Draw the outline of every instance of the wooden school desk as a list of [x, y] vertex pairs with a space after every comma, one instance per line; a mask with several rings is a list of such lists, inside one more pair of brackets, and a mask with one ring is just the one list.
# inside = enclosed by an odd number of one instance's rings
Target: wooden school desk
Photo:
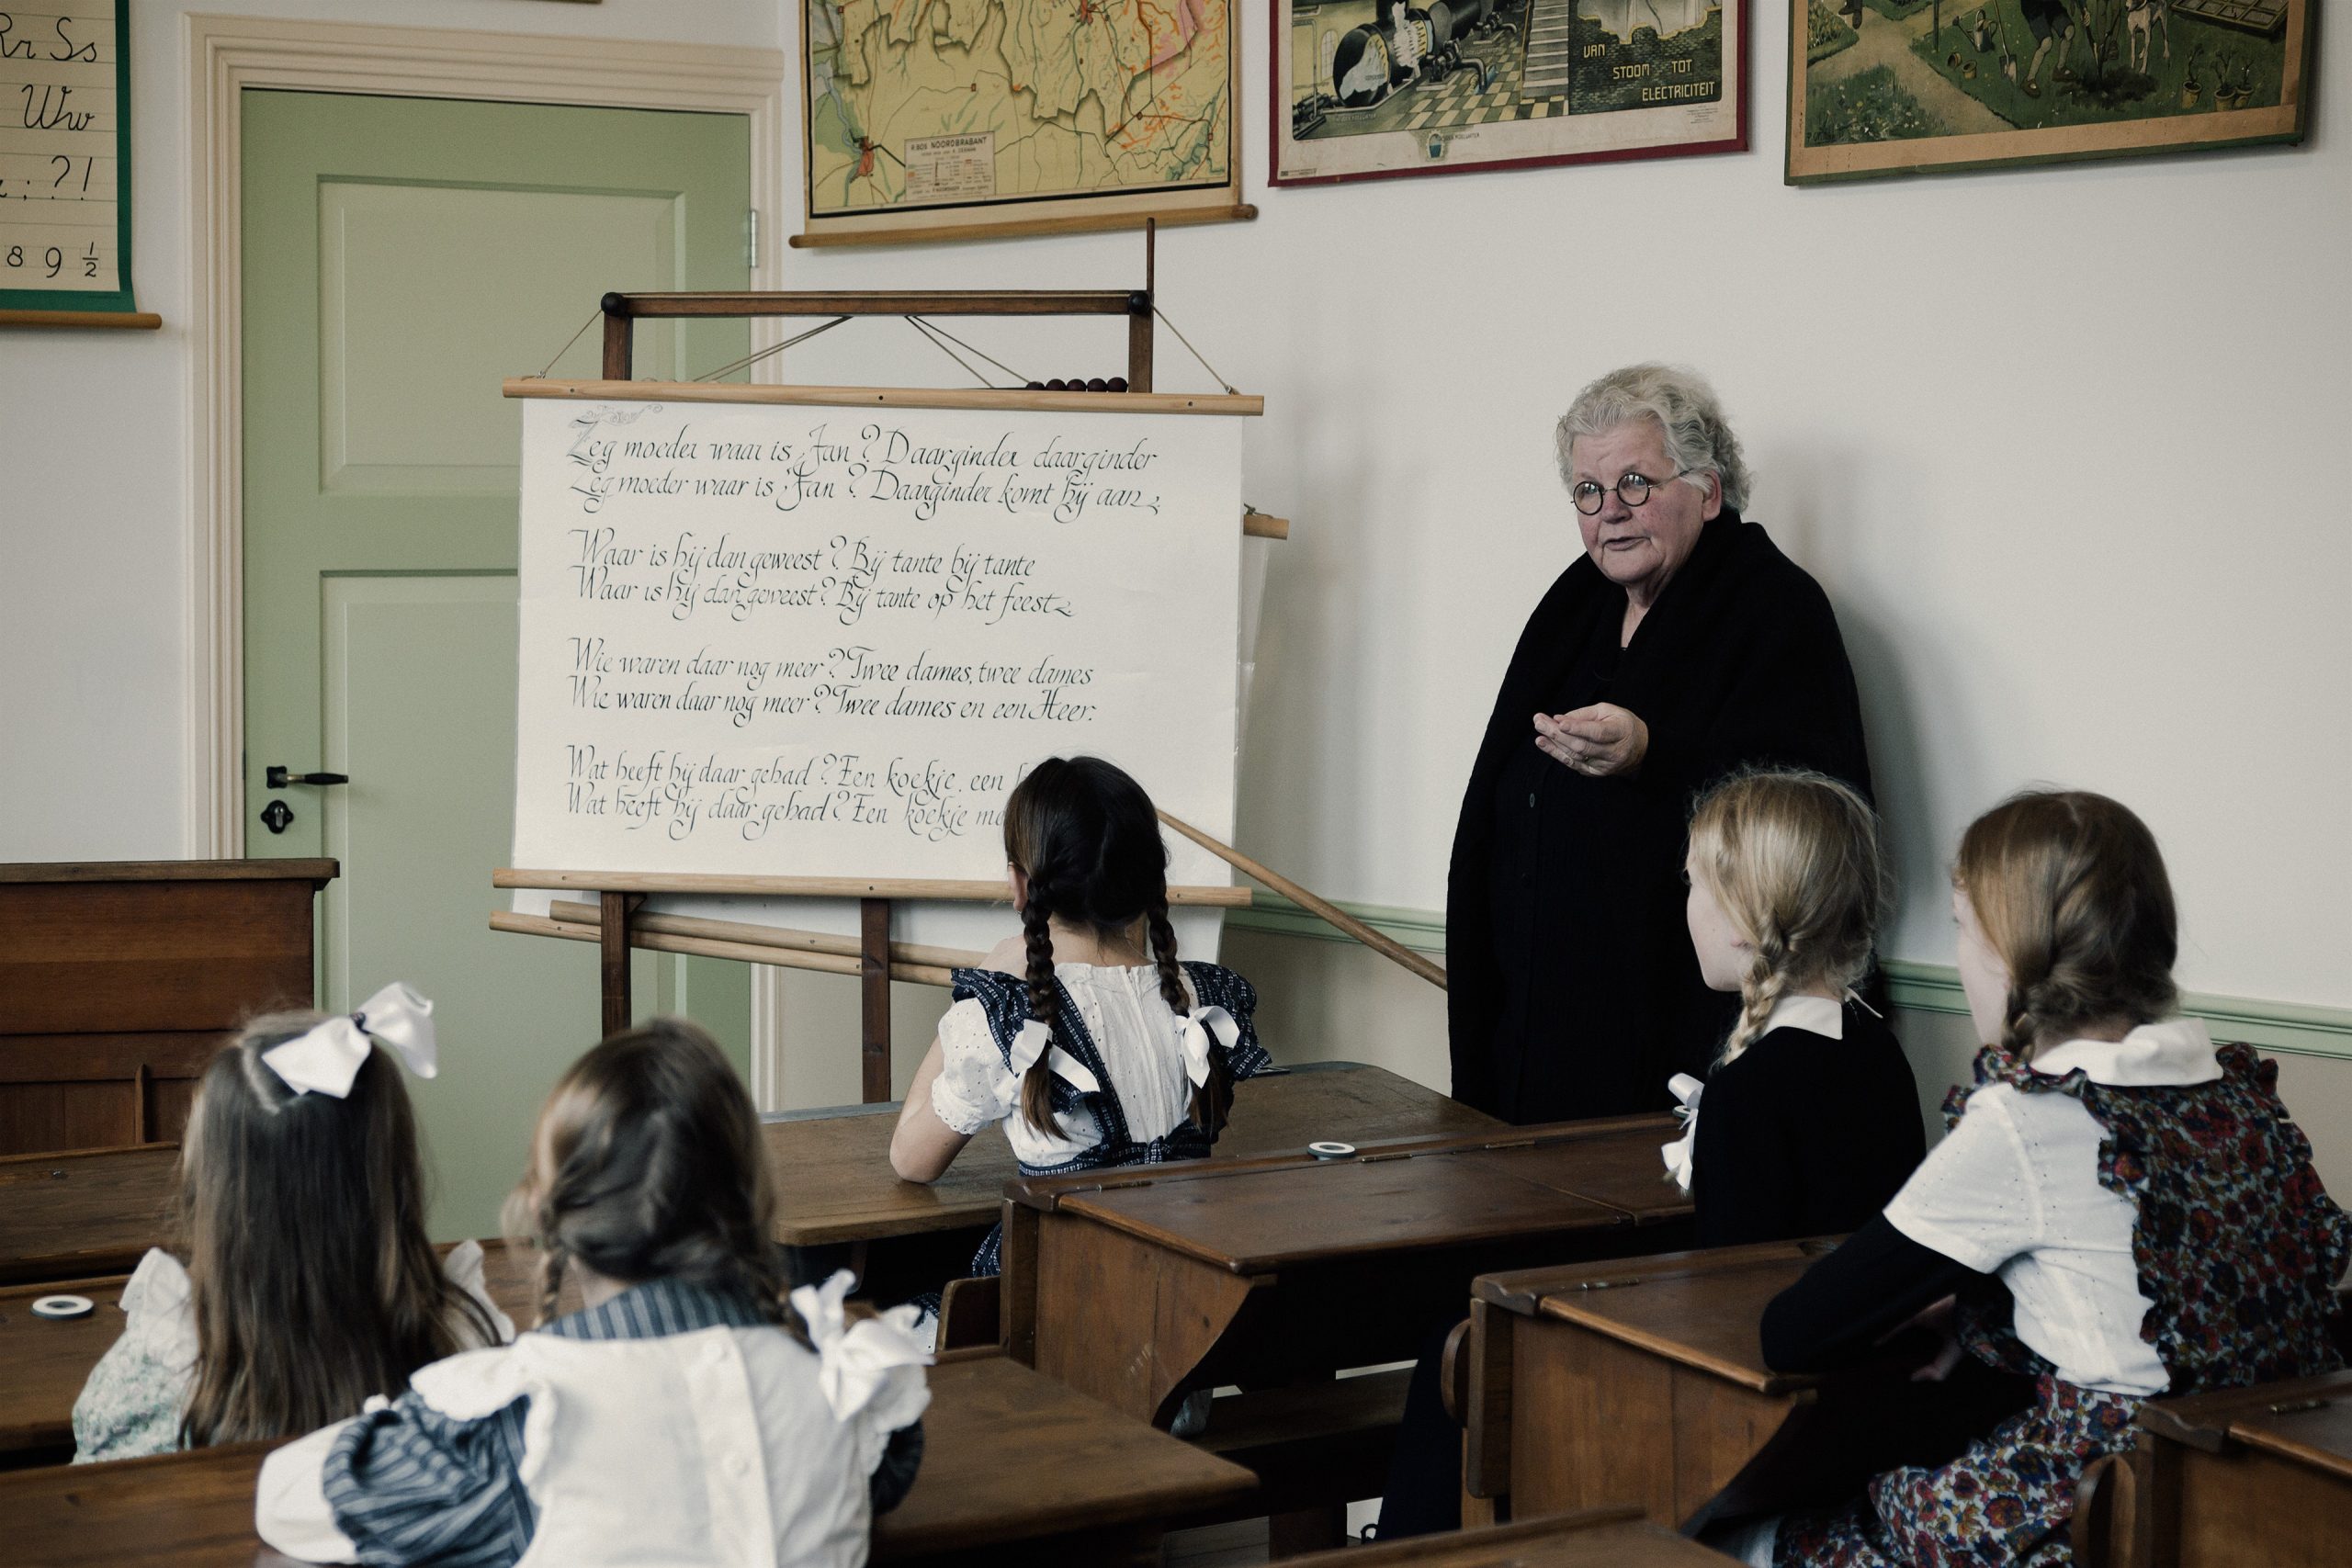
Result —
[[313, 907], [315, 891], [338, 874], [330, 858], [0, 864], [0, 1154], [110, 1146], [180, 1138], [197, 1079], [218, 1050], [250, 1016], [291, 1006], [308, 1007], [313, 998]]
[[1417, 1539], [1288, 1559], [1285, 1568], [1722, 1568], [1735, 1561], [1642, 1518], [1637, 1508], [1623, 1506], [1583, 1511], [1534, 1521]]
[[1474, 1286], [1469, 1348], [1465, 1485], [1472, 1497], [1492, 1500], [1498, 1517], [1517, 1518], [1611, 1504], [1636, 1504], [1652, 1522], [1673, 1528], [1701, 1512], [1816, 1398], [1813, 1380], [1777, 1376], [1763, 1366], [1758, 1330], [1763, 1307], [1812, 1263], [1817, 1246], [1789, 1242], [1480, 1278]]
[[[942, 1281], [963, 1274], [982, 1235], [998, 1218], [1005, 1183], [1021, 1174], [1001, 1128], [989, 1128], [972, 1139], [940, 1181], [926, 1185], [900, 1180], [889, 1166], [888, 1145], [900, 1107], [894, 1103], [779, 1113], [763, 1120], [763, 1136], [780, 1194], [776, 1239], [797, 1249], [837, 1248], [802, 1260], [803, 1275], [821, 1275], [841, 1265], [855, 1269], [867, 1293], [887, 1300], [938, 1289]], [[1472, 1134], [1500, 1126], [1495, 1120], [1387, 1070], [1349, 1062], [1305, 1065], [1238, 1083], [1230, 1120], [1216, 1144], [1216, 1158], [1238, 1158], [1303, 1149], [1310, 1142], [1332, 1140], [1361, 1144], [1386, 1139]]]
[[1711, 1519], [1733, 1520], [1849, 1501], [1872, 1475], [1900, 1464], [1939, 1464], [2030, 1398], [2030, 1383], [1967, 1360], [1943, 1383], [1910, 1381], [1933, 1344], [1926, 1337], [1892, 1346], [1883, 1358], [1818, 1378], [1775, 1374], [1762, 1361], [1759, 1327], [1764, 1307], [1835, 1243], [1826, 1239], [1690, 1252], [1483, 1278], [1476, 1282], [1468, 1343], [1453, 1403], [1466, 1411], [1465, 1489], [1507, 1519], [1603, 1505], [1637, 1504], [1654, 1523], [1693, 1530]]
[[[118, 1304], [127, 1278], [118, 1276], [0, 1288], [0, 1468], [65, 1461], [73, 1455], [72, 1407], [94, 1366], [122, 1333], [126, 1320]], [[487, 1293], [523, 1329], [534, 1323], [536, 1312], [532, 1253], [494, 1239], [484, 1243]], [[42, 1295], [62, 1292], [83, 1295], [94, 1301], [94, 1313], [79, 1319], [55, 1320], [37, 1317], [28, 1311], [32, 1301]], [[568, 1311], [578, 1306], [577, 1285], [568, 1285], [559, 1305]]]
[[2268, 1568], [2335, 1568], [2352, 1561], [2352, 1371], [2316, 1377], [2151, 1403], [2141, 1410], [2138, 1449], [2130, 1461], [2128, 1543], [2117, 1558], [2152, 1568], [2218, 1568], [2223, 1564], [2259, 1563]]
[[1231, 1383], [1247, 1387], [1305, 1383], [1343, 1369], [1412, 1359], [1430, 1332], [1465, 1302], [1473, 1274], [1519, 1262], [1646, 1252], [1680, 1236], [1689, 1201], [1666, 1179], [1657, 1149], [1675, 1131], [1671, 1117], [1653, 1116], [1499, 1131], [1481, 1137], [1363, 1145], [1357, 1157], [1325, 1162], [1299, 1156], [1113, 1170], [1013, 1182], [1007, 1188], [1002, 1305], [1005, 1342], [1015, 1358], [1133, 1415], [1164, 1425], [1189, 1389]]
[[126, 1272], [164, 1235], [179, 1150], [173, 1144], [60, 1154], [0, 1156], [0, 1283], [35, 1282]]
[[[1254, 1484], [1248, 1472], [1114, 1413], [998, 1356], [953, 1359], [933, 1370], [924, 1459], [915, 1484], [900, 1507], [876, 1521], [872, 1561], [877, 1563], [967, 1565], [1053, 1562], [1123, 1564], [1154, 1562], [1169, 1522], [1240, 1497]], [[170, 1561], [177, 1568], [235, 1568], [286, 1561], [263, 1548], [253, 1529], [254, 1486], [268, 1444], [247, 1444], [115, 1463], [0, 1472], [0, 1507], [8, 1560], [59, 1568]]]

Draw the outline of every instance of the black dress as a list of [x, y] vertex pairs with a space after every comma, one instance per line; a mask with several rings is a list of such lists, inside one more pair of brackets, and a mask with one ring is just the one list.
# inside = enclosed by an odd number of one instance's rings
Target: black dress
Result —
[[1853, 1232], [1882, 1212], [1925, 1156], [1923, 1117], [1914, 1077], [1892, 1030], [1868, 1010], [1849, 1000], [1844, 1007], [1841, 1040], [1791, 1026], [1771, 1029], [1711, 1075], [1700, 1105], [1692, 1153], [1691, 1179], [1697, 1246], [1713, 1247]]
[[[1448, 889], [1450, 1034], [1454, 1099], [1520, 1123], [1664, 1109], [1667, 1079], [1679, 1070], [1702, 1074], [1734, 1018], [1736, 1002], [1704, 987], [1686, 931], [1681, 874], [1688, 813], [1698, 791], [1745, 763], [1813, 767], [1870, 792], [1868, 762], [1855, 682], [1829, 603], [1819, 586], [1753, 525], [1728, 509], [1703, 526], [1690, 554], [1621, 650], [1625, 592], [1583, 557], [1560, 576], [1531, 617], [1509, 667], [1469, 781], [1454, 840]], [[1634, 776], [1594, 778], [1574, 773], [1535, 749], [1531, 717], [1607, 701], [1629, 709], [1649, 727], [1649, 749]]]

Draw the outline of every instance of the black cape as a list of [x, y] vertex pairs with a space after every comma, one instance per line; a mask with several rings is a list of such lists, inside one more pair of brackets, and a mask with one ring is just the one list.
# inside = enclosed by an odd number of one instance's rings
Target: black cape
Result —
[[[1626, 648], [1617, 647], [1627, 595], [1583, 557], [1559, 577], [1532, 615], [1510, 661], [1464, 795], [1448, 881], [1449, 1023], [1454, 1099], [1519, 1123], [1664, 1110], [1673, 1072], [1704, 1073], [1736, 1013], [1736, 1000], [1705, 987], [1687, 933], [1682, 874], [1688, 812], [1701, 789], [1745, 764], [1809, 766], [1871, 791], [1856, 683], [1826, 595], [1755, 525], [1727, 508], [1710, 523]], [[1634, 777], [1592, 778], [1574, 773], [1535, 750], [1531, 717], [1605, 701], [1628, 708], [1649, 726], [1649, 750]]]

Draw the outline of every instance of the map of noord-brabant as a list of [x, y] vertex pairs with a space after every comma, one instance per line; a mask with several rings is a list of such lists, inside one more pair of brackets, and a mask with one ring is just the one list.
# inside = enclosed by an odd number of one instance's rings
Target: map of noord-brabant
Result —
[[1231, 0], [808, 0], [809, 209], [813, 216], [1227, 185], [1231, 161]]

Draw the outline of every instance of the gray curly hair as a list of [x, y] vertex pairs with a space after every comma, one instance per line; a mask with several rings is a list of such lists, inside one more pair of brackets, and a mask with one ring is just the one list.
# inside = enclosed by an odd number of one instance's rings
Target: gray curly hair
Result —
[[1612, 370], [1584, 388], [1556, 423], [1556, 457], [1564, 484], [1572, 482], [1572, 448], [1577, 438], [1597, 435], [1640, 418], [1654, 419], [1662, 430], [1668, 457], [1688, 484], [1703, 489], [1703, 475], [1713, 473], [1719, 479], [1724, 504], [1736, 511], [1746, 508], [1750, 475], [1713, 388], [1701, 376], [1689, 368], [1649, 363]]

